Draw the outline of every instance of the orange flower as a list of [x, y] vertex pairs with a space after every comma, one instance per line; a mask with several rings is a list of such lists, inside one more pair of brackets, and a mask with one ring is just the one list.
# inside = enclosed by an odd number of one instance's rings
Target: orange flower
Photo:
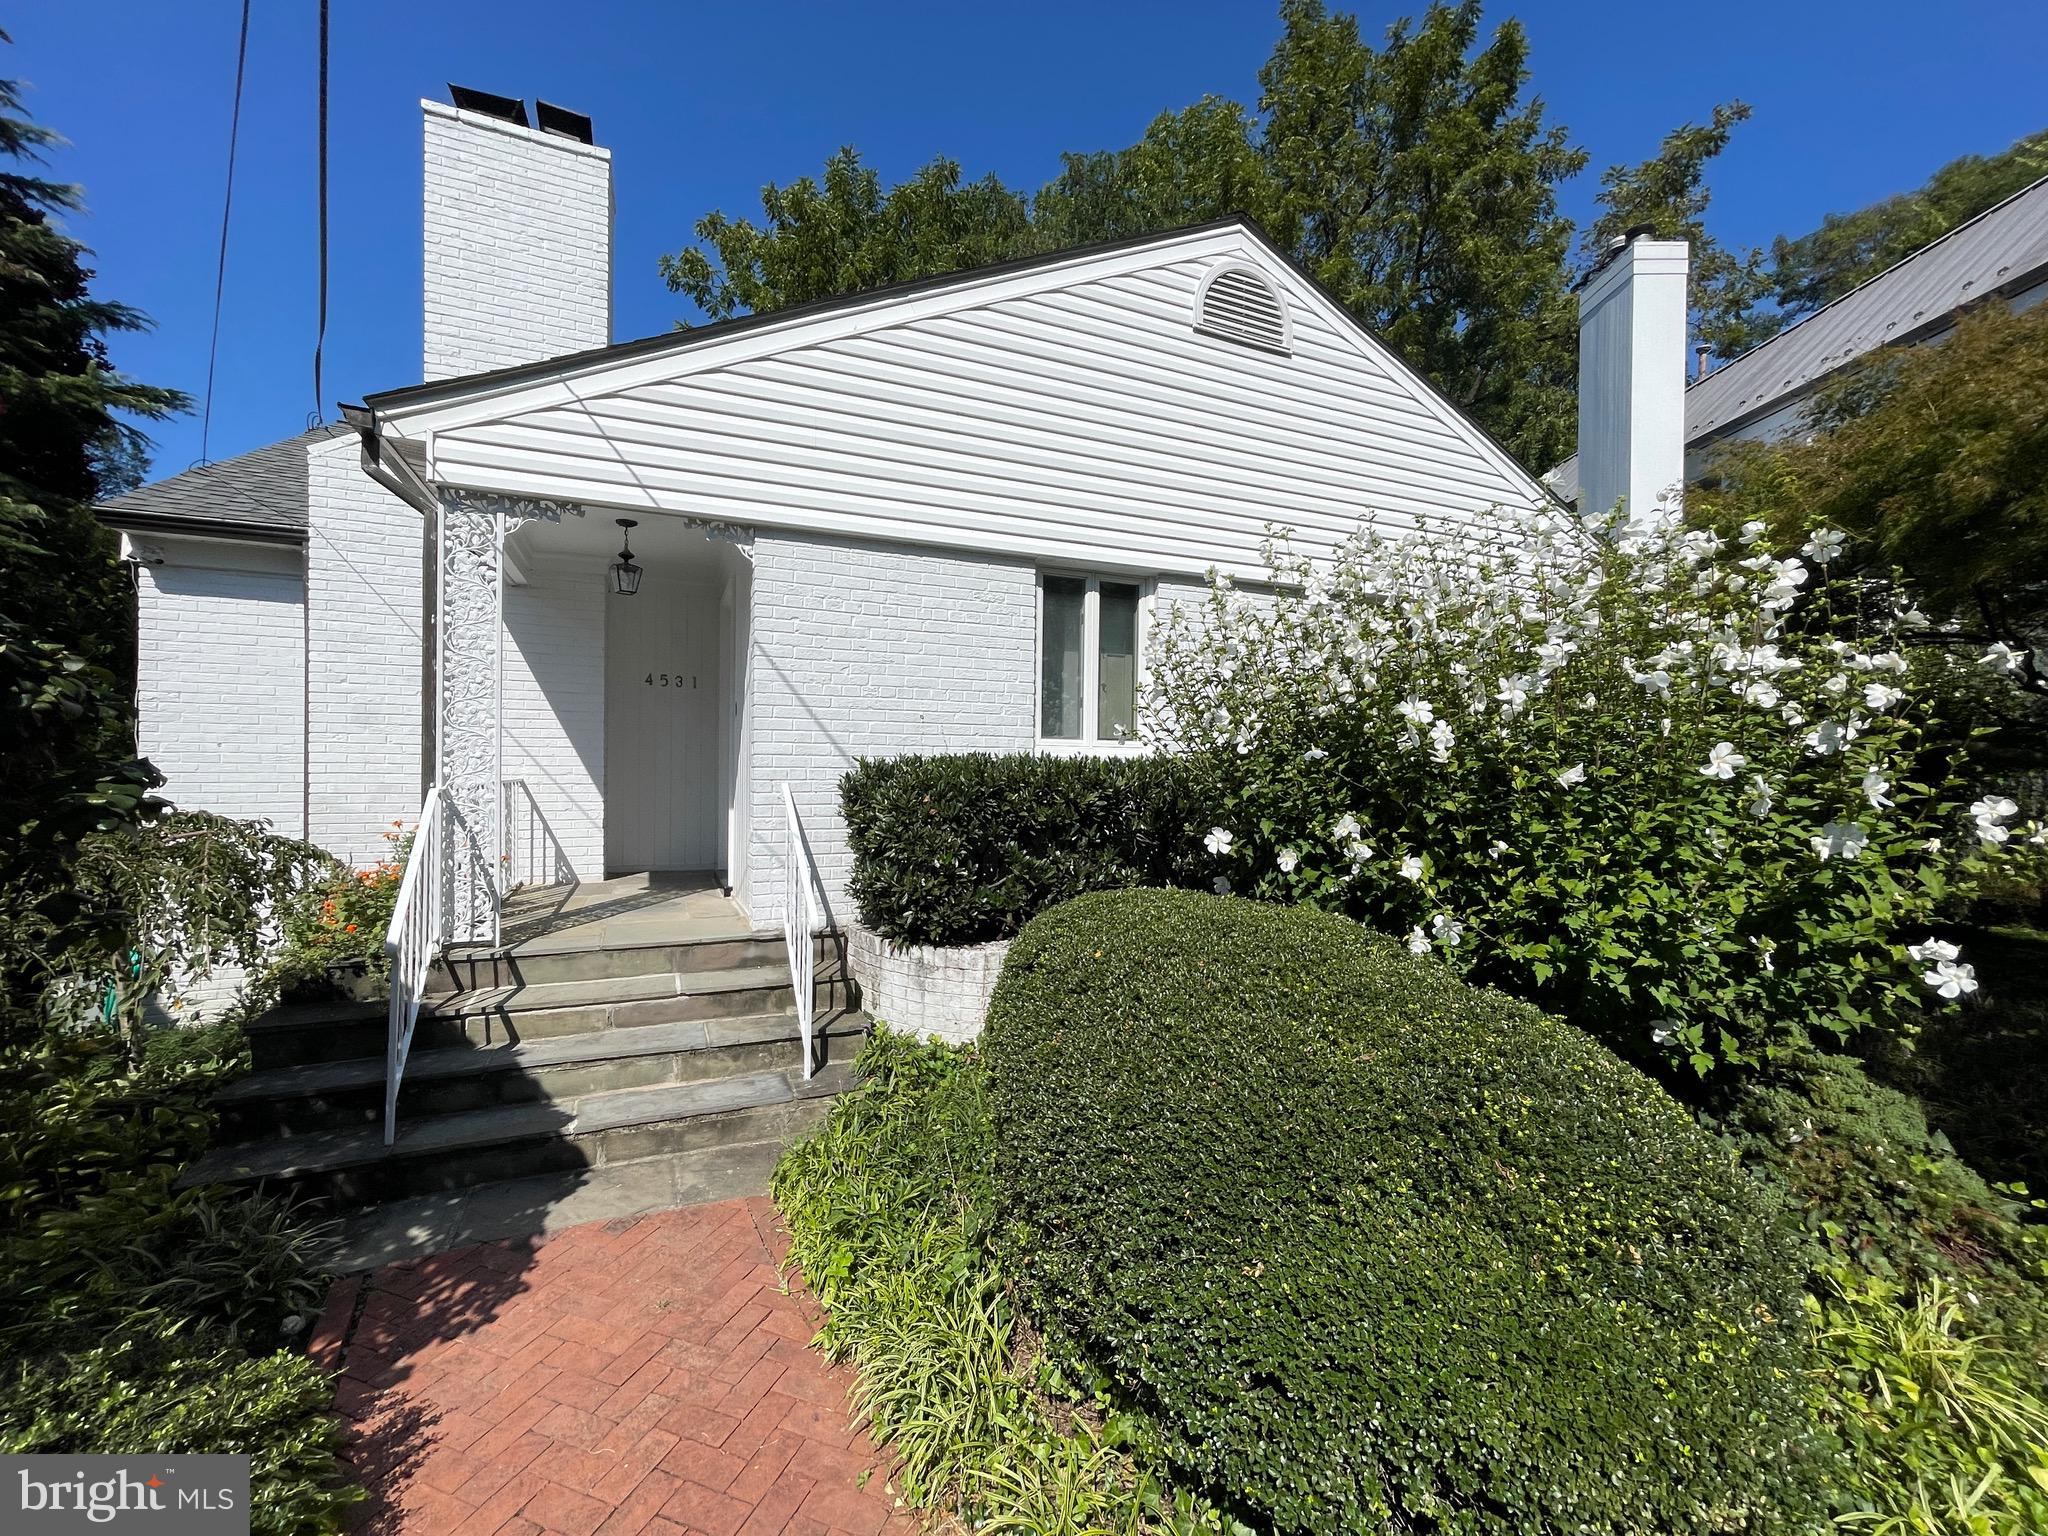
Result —
[[357, 931], [357, 925], [352, 923], [346, 925], [346, 932], [353, 933]]

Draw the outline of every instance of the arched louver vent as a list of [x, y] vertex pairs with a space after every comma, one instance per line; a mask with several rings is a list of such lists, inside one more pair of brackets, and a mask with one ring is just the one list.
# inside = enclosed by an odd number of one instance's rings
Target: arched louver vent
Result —
[[1202, 332], [1263, 349], [1284, 353], [1291, 351], [1287, 312], [1281, 296], [1260, 272], [1242, 265], [1227, 265], [1208, 274], [1197, 296], [1194, 327]]

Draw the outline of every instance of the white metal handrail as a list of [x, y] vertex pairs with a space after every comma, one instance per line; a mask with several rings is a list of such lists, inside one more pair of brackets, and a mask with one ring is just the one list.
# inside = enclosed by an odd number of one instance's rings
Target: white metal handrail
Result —
[[782, 784], [782, 797], [785, 813], [784, 892], [783, 925], [803, 1053], [803, 1076], [807, 1080], [813, 1075], [814, 991], [816, 936], [821, 926], [817, 892], [817, 877], [794, 798], [787, 783]]
[[438, 784], [429, 788], [418, 819], [384, 946], [390, 972], [383, 1141], [388, 1147], [395, 1139], [398, 1092], [428, 977], [446, 941], [445, 904], [449, 878], [442, 792]]
[[522, 887], [573, 885], [579, 883], [574, 867], [527, 780], [509, 779], [502, 781], [500, 798], [502, 825], [499, 889], [505, 896]]

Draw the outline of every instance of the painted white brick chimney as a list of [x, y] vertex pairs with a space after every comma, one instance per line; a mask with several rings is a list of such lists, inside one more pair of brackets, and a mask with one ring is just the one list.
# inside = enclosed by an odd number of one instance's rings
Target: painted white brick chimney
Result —
[[425, 149], [423, 378], [432, 381], [526, 363], [610, 343], [612, 198], [609, 150], [433, 100], [423, 100]]
[[1647, 515], [1683, 489], [1689, 247], [1682, 241], [1662, 241], [1636, 236], [1611, 251], [1581, 285], [1578, 405], [1579, 509], [1600, 516], [1622, 502], [1630, 518]]

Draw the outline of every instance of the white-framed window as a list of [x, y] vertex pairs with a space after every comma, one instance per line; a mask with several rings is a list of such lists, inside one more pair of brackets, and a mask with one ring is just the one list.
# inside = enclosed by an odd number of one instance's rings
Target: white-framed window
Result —
[[1045, 571], [1039, 575], [1037, 737], [1041, 751], [1138, 750], [1137, 711], [1143, 676], [1143, 650], [1150, 619], [1152, 583], [1136, 577]]

